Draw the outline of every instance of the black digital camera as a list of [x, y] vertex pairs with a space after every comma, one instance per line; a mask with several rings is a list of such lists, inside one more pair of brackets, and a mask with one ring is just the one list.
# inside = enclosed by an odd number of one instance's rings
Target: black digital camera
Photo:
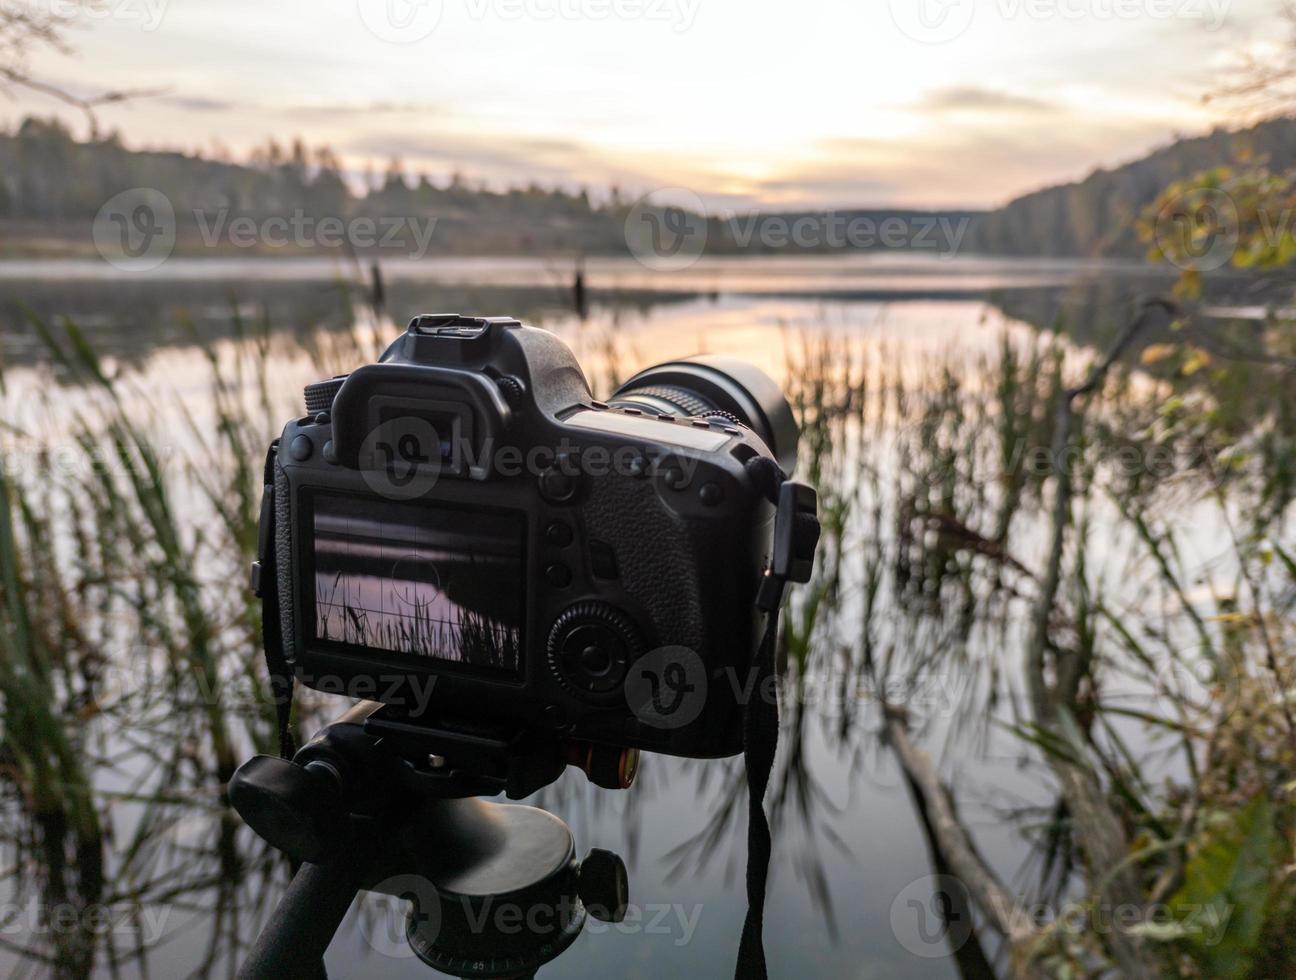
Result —
[[[374, 365], [307, 387], [307, 414], [287, 424], [277, 445], [263, 522], [262, 560], [273, 560], [284, 657], [306, 686], [386, 702], [412, 717], [466, 732], [485, 723], [549, 732], [572, 740], [694, 757], [726, 756], [742, 751], [741, 704], [751, 694], [749, 669], [761, 626], [756, 597], [775, 557], [776, 496], [763, 475], [792, 469], [798, 433], [793, 414], [778, 386], [758, 369], [730, 358], [702, 357], [658, 365], [628, 380], [607, 403], [595, 401], [572, 351], [554, 334], [505, 317], [419, 315]], [[813, 493], [802, 487], [790, 506], [813, 509]]]

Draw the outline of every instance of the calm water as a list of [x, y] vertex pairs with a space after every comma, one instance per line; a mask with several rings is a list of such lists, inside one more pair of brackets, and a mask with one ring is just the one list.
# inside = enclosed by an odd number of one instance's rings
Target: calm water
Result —
[[[707, 261], [667, 278], [626, 261], [588, 263], [589, 306], [583, 317], [571, 308], [568, 267], [550, 261], [462, 260], [385, 268], [387, 319], [376, 324], [383, 334], [415, 312], [452, 311], [518, 315], [563, 334], [579, 353], [596, 389], [662, 358], [706, 351], [743, 355], [780, 378], [808, 336], [865, 346], [900, 369], [917, 372], [931, 358], [968, 363], [997, 349], [1005, 335], [1027, 341], [1040, 325], [1062, 324], [1077, 346], [1098, 340], [1118, 324], [1130, 297], [1163, 284], [1139, 269], [1073, 264], [868, 259]], [[925, 917], [933, 872], [919, 821], [896, 767], [877, 737], [876, 704], [866, 691], [836, 689], [828, 655], [805, 685], [804, 704], [786, 713], [774, 862], [765, 941], [774, 975], [935, 978], [959, 975], [933, 923]], [[274, 325], [273, 368], [285, 418], [316, 371], [294, 338], [348, 324], [367, 287], [367, 272], [314, 262], [175, 262], [150, 279], [127, 278], [94, 263], [0, 264], [0, 349], [6, 369], [6, 423], [56, 440], [60, 415], [77, 404], [74, 388], [46, 400], [52, 371], [24, 320], [26, 307], [50, 322], [69, 316], [82, 326], [113, 369], [138, 373], [150, 395], [208, 417], [207, 364], [196, 343], [231, 352], [237, 315]], [[744, 912], [745, 799], [740, 760], [701, 763], [646, 756], [640, 779], [627, 794], [595, 790], [573, 771], [533, 799], [571, 824], [580, 854], [592, 847], [610, 848], [625, 857], [638, 919], [615, 927], [593, 922], [569, 952], [541, 971], [545, 977], [716, 977], [730, 973]], [[1021, 827], [1004, 813], [1052, 802], [1020, 741], [983, 725], [967, 736], [959, 705], [973, 702], [977, 678], [951, 666], [921, 691], [932, 719], [921, 740], [940, 760], [981, 849], [1004, 879], [1029, 891], [1035, 873]], [[328, 964], [336, 976], [413, 977], [430, 974], [405, 948], [389, 902], [361, 900], [330, 948]], [[181, 976], [201, 964], [211, 945], [213, 887], [158, 906], [160, 918], [148, 969], [153, 976]], [[840, 623], [848, 624], [859, 603], [857, 564], [872, 543], [861, 535], [848, 542]], [[198, 847], [216, 816], [207, 799], [180, 814], [172, 833]], [[40, 943], [9, 931], [0, 965], [39, 974], [40, 966], [13, 949]], [[116, 847], [131, 836], [132, 810], [124, 805], [112, 813]], [[176, 453], [190, 450], [180, 426], [170, 432]], [[1120, 547], [1112, 541], [1107, 559], [1119, 565]], [[904, 632], [884, 613], [884, 628]], [[253, 931], [254, 914], [238, 930]]]

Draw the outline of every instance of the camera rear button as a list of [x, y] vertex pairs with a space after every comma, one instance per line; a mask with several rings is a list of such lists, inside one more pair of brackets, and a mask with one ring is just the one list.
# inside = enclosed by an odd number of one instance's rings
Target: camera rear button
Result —
[[546, 567], [545, 572], [545, 576], [548, 583], [555, 588], [564, 588], [570, 584], [572, 579], [572, 574], [570, 568], [563, 564], [559, 563], [553, 563]]
[[562, 521], [555, 520], [548, 524], [545, 534], [546, 542], [550, 545], [560, 548], [568, 546], [573, 541], [573, 532], [571, 526]]
[[539, 488], [542, 495], [545, 499], [553, 503], [565, 503], [569, 501], [575, 496], [577, 488], [576, 479], [556, 468], [551, 468], [544, 471], [539, 477]]
[[313, 452], [314, 447], [312, 441], [305, 434], [299, 434], [292, 441], [289, 447], [289, 453], [294, 460], [303, 461], [309, 459]]

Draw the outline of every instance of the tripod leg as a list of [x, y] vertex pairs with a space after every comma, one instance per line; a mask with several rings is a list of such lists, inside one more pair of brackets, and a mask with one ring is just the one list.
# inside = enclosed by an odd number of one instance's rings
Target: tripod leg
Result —
[[365, 861], [344, 858], [324, 864], [302, 864], [272, 915], [251, 949], [238, 974], [240, 980], [316, 980], [326, 976], [323, 963], [323, 955], [358, 891], [365, 868]]

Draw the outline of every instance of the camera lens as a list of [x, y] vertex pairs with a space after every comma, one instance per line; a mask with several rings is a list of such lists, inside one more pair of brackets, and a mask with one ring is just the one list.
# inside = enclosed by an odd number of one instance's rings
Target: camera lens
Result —
[[633, 407], [652, 414], [691, 417], [718, 416], [736, 421], [752, 429], [766, 444], [785, 472], [791, 473], [795, 465], [798, 431], [793, 413], [779, 385], [761, 370], [739, 359], [715, 355], [705, 355], [664, 363], [644, 370], [622, 385], [609, 401], [615, 407]]

